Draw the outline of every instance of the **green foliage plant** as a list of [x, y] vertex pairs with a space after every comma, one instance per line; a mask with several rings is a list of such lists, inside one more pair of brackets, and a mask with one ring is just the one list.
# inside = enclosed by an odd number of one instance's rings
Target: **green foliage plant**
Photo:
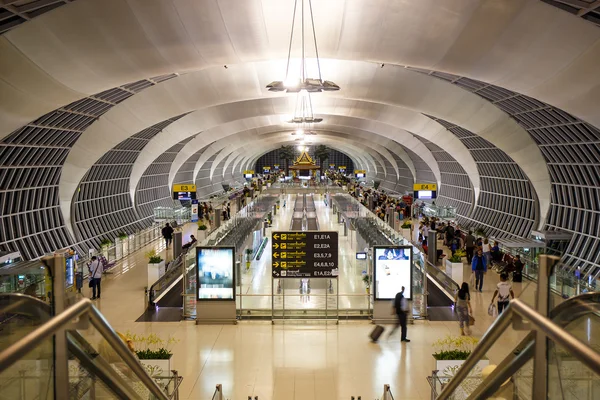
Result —
[[170, 347], [179, 342], [179, 340], [169, 336], [166, 340], [161, 338], [155, 333], [151, 333], [147, 335], [142, 335], [132, 334], [129, 330], [125, 335], [127, 339], [131, 341], [134, 347], [136, 354], [140, 360], [170, 359], [173, 354]]
[[433, 347], [436, 352], [432, 355], [437, 360], [466, 360], [478, 343], [479, 339], [468, 336], [455, 336], [447, 335], [446, 337], [433, 343]]
[[199, 223], [198, 226], [198, 230], [202, 230], [201, 231], [207, 230], [207, 226], [203, 223]]
[[462, 263], [462, 259], [460, 255], [456, 254], [452, 256], [448, 259], [451, 263]]
[[371, 275], [365, 274], [367, 275], [364, 275], [362, 279], [364, 283], [368, 286], [370, 286], [371, 282]]
[[151, 264], [157, 264], [164, 260], [162, 258], [158, 253], [157, 253], [155, 249], [153, 249], [144, 254], [148, 257], [150, 265]]

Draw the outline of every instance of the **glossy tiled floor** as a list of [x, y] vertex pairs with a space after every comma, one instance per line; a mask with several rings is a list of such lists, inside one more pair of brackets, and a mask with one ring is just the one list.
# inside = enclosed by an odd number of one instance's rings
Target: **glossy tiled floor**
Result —
[[[288, 323], [273, 325], [269, 322], [243, 321], [234, 326], [197, 326], [191, 321], [167, 323], [134, 323], [144, 310], [144, 288], [147, 277], [144, 250], [117, 266], [115, 273], [103, 279], [103, 298], [95, 303], [114, 327], [121, 332], [156, 333], [164, 337], [171, 335], [180, 340], [173, 348], [174, 355], [172, 365], [184, 378], [180, 392], [180, 399], [210, 400], [216, 384], [222, 384], [227, 399], [245, 399], [249, 396], [257, 396], [261, 399], [348, 399], [352, 396], [361, 396], [365, 399], [379, 398], [384, 384], [390, 384], [395, 397], [399, 399], [430, 399], [430, 389], [426, 379], [433, 369], [432, 342], [447, 335], [459, 333], [457, 322], [415, 321], [408, 329], [409, 344], [400, 344], [398, 333], [389, 340], [384, 339], [376, 344], [370, 343], [367, 336], [374, 326], [366, 322], [342, 322], [338, 325], [315, 322]], [[363, 301], [364, 286], [361, 280], [362, 265], [358, 265], [348, 239], [340, 235], [341, 272], [339, 293], [348, 295], [347, 299], [340, 298], [340, 307], [351, 306], [353, 301]], [[243, 274], [243, 307], [270, 307], [270, 300], [249, 295], [271, 294], [270, 250], [259, 261], [253, 263], [251, 270]], [[473, 336], [480, 337], [493, 320], [487, 314], [487, 308], [498, 277], [490, 271], [485, 279], [484, 293], [474, 293], [472, 302], [476, 321]], [[516, 344], [523, 333], [508, 331], [488, 355], [492, 362], [499, 362]], [[340, 229], [330, 210], [325, 207], [321, 199], [316, 199], [317, 213], [322, 230]], [[274, 221], [273, 229], [287, 229], [290, 223], [293, 198], [289, 196], [286, 209], [282, 208]], [[161, 242], [154, 244], [168, 260], [171, 251], [165, 251]], [[533, 290], [528, 287], [524, 296], [533, 297]], [[469, 268], [465, 265], [464, 278], [468, 280]], [[515, 285], [516, 292], [522, 289]]]

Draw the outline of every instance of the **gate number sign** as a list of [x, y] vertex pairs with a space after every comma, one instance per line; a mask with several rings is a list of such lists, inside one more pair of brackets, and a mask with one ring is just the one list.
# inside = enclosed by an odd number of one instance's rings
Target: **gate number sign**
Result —
[[338, 276], [338, 232], [332, 231], [289, 231], [285, 232], [272, 232], [272, 273], [274, 278], [334, 278]]

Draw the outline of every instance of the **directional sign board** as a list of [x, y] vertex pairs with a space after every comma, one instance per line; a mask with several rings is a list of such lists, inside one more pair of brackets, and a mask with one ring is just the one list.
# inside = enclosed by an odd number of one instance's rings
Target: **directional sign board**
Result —
[[328, 231], [289, 231], [285, 232], [272, 232], [272, 271], [274, 278], [321, 278], [325, 277], [334, 278], [338, 276], [338, 232]]

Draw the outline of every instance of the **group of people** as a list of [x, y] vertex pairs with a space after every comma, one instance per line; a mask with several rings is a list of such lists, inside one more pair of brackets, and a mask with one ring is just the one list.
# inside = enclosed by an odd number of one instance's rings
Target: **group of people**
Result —
[[[471, 303], [471, 298], [469, 284], [464, 281], [455, 296], [455, 308], [458, 318], [461, 335], [470, 334], [469, 327], [474, 319], [472, 317], [473, 313]], [[514, 298], [514, 292], [507, 273], [502, 273], [500, 276], [500, 281], [497, 285], [491, 300], [489, 310], [497, 306], [497, 313], [500, 314], [508, 307], [510, 300]], [[496, 299], [496, 304], [493, 303]]]
[[[382, 190], [380, 191], [372, 189], [367, 189], [365, 190], [359, 186], [349, 188], [351, 196], [358, 199], [364, 206], [368, 208], [381, 219], [385, 220], [387, 210], [391, 208], [396, 212], [398, 212], [402, 219], [409, 218], [411, 210], [411, 206], [407, 204], [401, 199], [395, 198], [387, 194]], [[368, 199], [369, 195], [373, 200], [373, 206], [371, 209]], [[361, 196], [357, 196], [356, 188]]]

